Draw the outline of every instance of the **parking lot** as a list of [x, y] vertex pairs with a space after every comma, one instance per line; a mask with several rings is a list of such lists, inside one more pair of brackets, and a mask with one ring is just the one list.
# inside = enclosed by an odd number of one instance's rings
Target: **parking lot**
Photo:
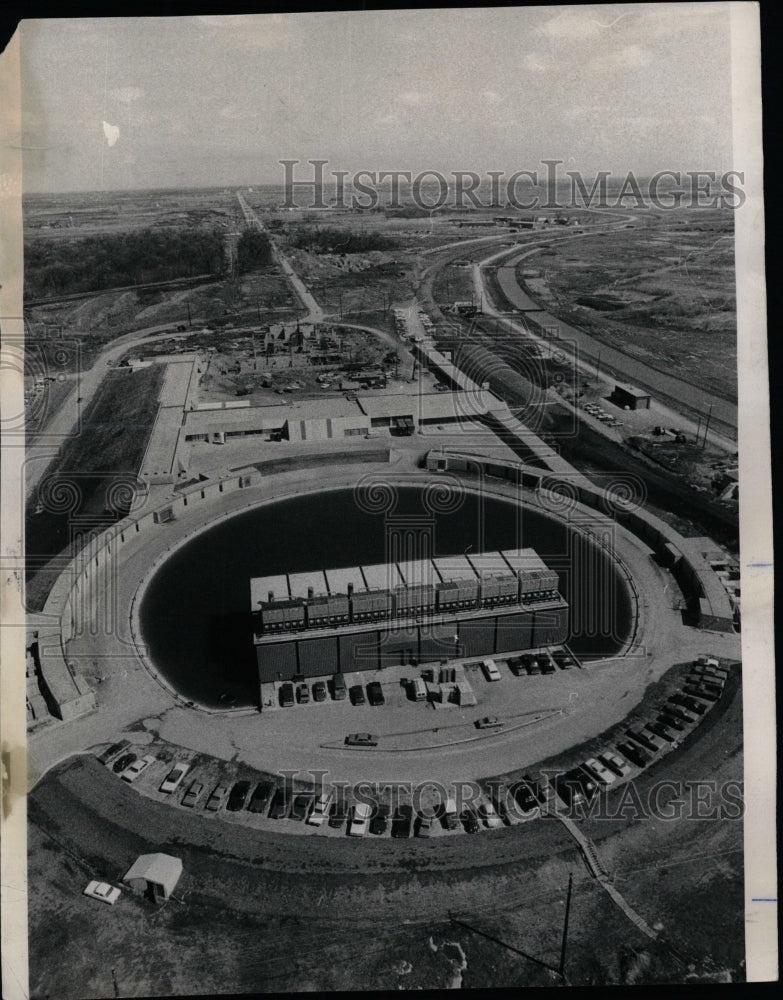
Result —
[[[585, 808], [599, 794], [635, 776], [657, 758], [680, 745], [720, 699], [731, 675], [730, 662], [704, 653], [694, 661], [677, 667], [654, 703], [634, 713], [601, 739], [574, 749], [554, 779], [548, 773], [548, 767], [532, 768], [530, 773], [478, 783], [399, 785], [367, 781], [358, 785], [330, 781], [327, 771], [265, 775], [247, 767], [161, 743], [139, 746], [126, 739], [97, 751], [98, 760], [142, 795], [203, 817], [299, 835], [423, 838], [469, 834], [535, 820], [543, 814]], [[479, 715], [474, 705], [470, 721], [461, 716], [448, 729], [470, 732], [474, 738], [495, 738], [514, 719], [508, 715]], [[385, 737], [381, 733], [358, 729], [342, 738], [355, 751], [373, 751]], [[482, 661], [465, 665], [480, 674], [488, 688], [499, 689], [504, 679], [501, 669], [511, 672], [507, 661], [495, 661], [501, 680], [491, 682], [492, 673]], [[396, 690], [385, 684], [398, 701], [416, 690], [408, 678], [399, 677]], [[342, 700], [346, 710], [375, 711], [378, 724], [387, 704], [353, 706], [349, 696]], [[295, 705], [301, 711], [320, 707], [315, 703]], [[414, 706], [432, 712], [431, 701]]]

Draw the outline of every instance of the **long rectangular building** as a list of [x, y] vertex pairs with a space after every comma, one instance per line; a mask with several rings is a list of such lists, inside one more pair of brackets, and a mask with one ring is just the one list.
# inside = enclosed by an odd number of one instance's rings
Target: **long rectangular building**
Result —
[[318, 676], [464, 656], [483, 656], [564, 642], [568, 631], [568, 606], [560, 594], [558, 577], [531, 548], [313, 571], [251, 579], [251, 609], [259, 682]]

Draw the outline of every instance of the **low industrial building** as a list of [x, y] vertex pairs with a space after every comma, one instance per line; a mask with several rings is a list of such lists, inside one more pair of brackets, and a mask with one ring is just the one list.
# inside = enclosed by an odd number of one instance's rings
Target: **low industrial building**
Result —
[[375, 669], [406, 663], [418, 663], [456, 657], [481, 656], [557, 644], [567, 640], [569, 608], [559, 592], [558, 574], [549, 569], [532, 548], [497, 552], [491, 552], [255, 578], [250, 582], [255, 650], [260, 683]]
[[140, 855], [124, 877], [123, 881], [139, 894], [147, 895], [153, 902], [163, 902], [170, 898], [181, 876], [183, 867], [180, 859], [161, 853]]
[[651, 405], [651, 395], [645, 390], [630, 386], [616, 384], [612, 395], [609, 400], [620, 408], [633, 410], [640, 409], [649, 409]]

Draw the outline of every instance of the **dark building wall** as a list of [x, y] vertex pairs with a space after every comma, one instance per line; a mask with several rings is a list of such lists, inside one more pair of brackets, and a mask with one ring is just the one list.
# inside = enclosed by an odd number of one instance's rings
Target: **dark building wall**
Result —
[[389, 666], [401, 663], [409, 663], [418, 659], [418, 630], [415, 626], [411, 628], [391, 629], [385, 629], [380, 632], [379, 654], [381, 666]]
[[306, 677], [321, 676], [325, 673], [333, 673], [336, 669], [338, 651], [337, 636], [331, 636], [314, 639], [298, 640], [298, 650], [299, 672]]
[[460, 651], [462, 656], [475, 656], [486, 655], [494, 651], [496, 618], [487, 618], [480, 621], [468, 622], [460, 622], [458, 632], [460, 639]]
[[535, 647], [563, 642], [568, 638], [568, 612], [566, 608], [543, 610], [534, 612], [533, 632], [530, 645]]
[[257, 646], [256, 650], [259, 678], [260, 683], [271, 682], [278, 680], [289, 680], [297, 673], [296, 643], [292, 640]]
[[454, 638], [457, 631], [453, 622], [446, 625], [423, 625], [419, 627], [419, 658], [422, 662], [433, 659], [452, 658], [455, 654], [455, 643]]
[[339, 640], [339, 672], [347, 673], [360, 670], [372, 670], [378, 668], [378, 633], [376, 628], [372, 630], [358, 635], [340, 635]]
[[533, 629], [533, 612], [499, 616], [497, 620], [497, 626], [495, 652], [504, 652], [526, 648], [532, 645], [531, 640]]

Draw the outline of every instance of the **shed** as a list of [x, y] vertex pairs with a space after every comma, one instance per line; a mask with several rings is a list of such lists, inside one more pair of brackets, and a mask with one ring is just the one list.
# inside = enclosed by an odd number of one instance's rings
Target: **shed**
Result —
[[182, 874], [182, 863], [180, 859], [161, 853], [154, 853], [139, 856], [136, 861], [126, 874], [123, 880], [136, 892], [148, 895], [155, 902], [160, 902], [170, 898]]
[[645, 390], [630, 386], [616, 385], [610, 401], [622, 408], [627, 407], [632, 410], [641, 409], [649, 409], [651, 404], [651, 395]]

